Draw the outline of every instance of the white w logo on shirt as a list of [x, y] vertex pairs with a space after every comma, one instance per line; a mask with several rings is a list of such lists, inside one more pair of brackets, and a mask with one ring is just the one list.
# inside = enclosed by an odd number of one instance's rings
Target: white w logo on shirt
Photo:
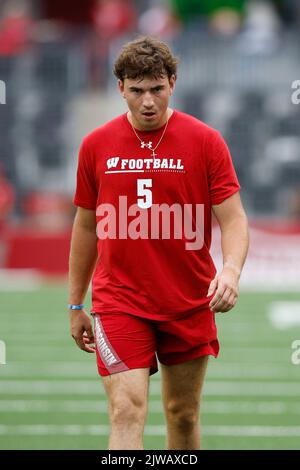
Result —
[[113, 157], [107, 160], [107, 165], [108, 169], [112, 168], [116, 168], [118, 164], [119, 160], [119, 157]]

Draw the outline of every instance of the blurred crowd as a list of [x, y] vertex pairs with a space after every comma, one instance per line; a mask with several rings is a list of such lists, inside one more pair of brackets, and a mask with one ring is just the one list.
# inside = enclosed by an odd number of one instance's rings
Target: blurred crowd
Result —
[[[110, 79], [110, 53], [112, 44], [139, 34], [155, 35], [179, 47], [186, 42], [187, 33], [202, 33], [201, 41], [209, 37], [216, 37], [225, 41], [234, 37], [241, 53], [247, 56], [265, 57], [277, 52], [283, 31], [298, 30], [300, 25], [300, 1], [294, 0], [84, 0], [0, 0], [0, 80], [9, 81], [9, 95], [6, 106], [0, 104], [0, 129], [2, 144], [0, 151], [0, 227], [13, 216], [27, 214], [27, 219], [36, 224], [62, 226], [65, 219], [70, 224], [72, 212], [71, 203], [67, 203], [61, 186], [55, 195], [43, 190], [43, 180], [48, 170], [64, 163], [64, 142], [71, 139], [65, 131], [65, 116], [67, 106], [73, 95], [84, 90], [105, 89]], [[299, 216], [300, 210], [300, 181], [293, 192], [290, 214]], [[44, 218], [45, 211], [51, 213], [52, 217]], [[238, 114], [234, 119], [241, 122]], [[242, 145], [237, 147], [239, 151], [243, 150]], [[250, 118], [245, 114], [245, 122]], [[70, 74], [70, 62], [73, 68]], [[20, 93], [22, 86], [24, 93]]]
[[125, 34], [136, 33], [155, 35], [170, 41], [191, 23], [200, 29], [210, 29], [218, 33], [227, 35], [240, 33], [245, 31], [260, 34], [278, 30], [282, 26], [300, 26], [300, 2], [296, 0], [141, 0], [87, 0], [83, 2], [79, 0], [0, 0], [0, 56], [10, 56], [20, 54], [36, 40], [58, 34], [68, 34], [84, 25], [92, 37], [96, 54], [105, 55], [108, 43]]

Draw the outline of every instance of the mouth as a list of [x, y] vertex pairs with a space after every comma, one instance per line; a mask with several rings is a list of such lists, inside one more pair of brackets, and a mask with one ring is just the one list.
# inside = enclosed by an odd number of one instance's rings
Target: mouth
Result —
[[150, 111], [148, 112], [143, 112], [142, 115], [146, 118], [151, 118], [155, 116], [155, 112]]

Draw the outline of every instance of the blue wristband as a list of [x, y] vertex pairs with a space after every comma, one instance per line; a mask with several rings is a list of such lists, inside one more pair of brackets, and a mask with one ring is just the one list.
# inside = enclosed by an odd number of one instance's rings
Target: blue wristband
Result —
[[68, 303], [68, 308], [72, 310], [79, 310], [83, 309], [84, 305], [84, 304], [77, 305], [69, 304]]

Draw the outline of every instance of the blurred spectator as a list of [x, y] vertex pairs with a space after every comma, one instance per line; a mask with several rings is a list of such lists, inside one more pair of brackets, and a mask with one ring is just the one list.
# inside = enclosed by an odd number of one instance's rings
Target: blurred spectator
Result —
[[150, 8], [141, 14], [139, 19], [138, 26], [139, 30], [142, 34], [154, 36], [159, 37], [164, 40], [172, 40], [181, 29], [181, 23], [178, 18], [174, 13], [172, 9], [166, 5], [161, 5], [162, 2], [158, 2], [160, 3], [156, 5], [155, 4]]
[[90, 73], [92, 85], [97, 87], [105, 85], [107, 77], [106, 78], [107, 69], [108, 51], [110, 42], [119, 36], [134, 31], [136, 26], [137, 18], [135, 7], [131, 0], [97, 0], [91, 14], [93, 27], [93, 36], [90, 45]]
[[239, 47], [242, 53], [250, 55], [255, 54], [268, 54], [274, 52], [279, 44], [279, 39], [280, 19], [272, 2], [268, 0], [253, 0], [247, 3], [245, 25], [245, 27], [239, 41]]
[[177, 13], [184, 23], [186, 23], [198, 17], [208, 18], [210, 24], [213, 29], [222, 34], [231, 34], [235, 33], [239, 30], [244, 11], [244, 8], [246, 4], [246, 0], [192, 0], [188, 1], [184, 0], [171, 0], [175, 11]]
[[2, 16], [0, 20], [0, 56], [15, 56], [21, 54], [28, 46], [30, 42], [31, 34], [32, 21], [30, 7], [30, 2], [25, 0], [6, 0], [2, 10]]
[[291, 192], [289, 203], [289, 216], [292, 217], [298, 221], [300, 221], [300, 187], [298, 187]]
[[284, 22], [290, 24], [295, 23], [300, 24], [300, 4], [299, 0], [273, 0], [273, 2], [272, 2], [276, 9], [278, 13]]
[[63, 194], [40, 191], [38, 192], [32, 192], [27, 195], [24, 200], [24, 208], [25, 224], [29, 227], [34, 228], [34, 230], [45, 230], [48, 232], [58, 232], [67, 229], [71, 226], [73, 214], [73, 206], [71, 200], [67, 195]]
[[136, 22], [136, 12], [132, 2], [129, 0], [98, 0], [93, 10], [92, 17], [95, 31], [99, 37], [105, 40], [111, 40], [134, 29]]

